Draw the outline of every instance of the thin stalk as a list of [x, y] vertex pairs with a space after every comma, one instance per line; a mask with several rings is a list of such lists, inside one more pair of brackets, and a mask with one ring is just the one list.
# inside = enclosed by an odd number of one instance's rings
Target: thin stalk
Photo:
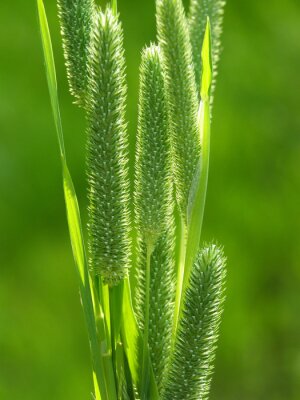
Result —
[[[151, 255], [153, 250], [153, 246], [151, 244], [147, 244], [146, 266], [145, 289], [145, 308], [144, 331], [143, 348], [142, 371], [142, 375], [141, 386], [144, 393], [148, 393], [149, 379], [150, 375], [149, 368], [149, 355], [148, 351], [149, 335], [149, 325], [150, 303], [150, 291], [151, 269]], [[142, 396], [143, 398], [147, 397]]]
[[115, 15], [117, 15], [117, 0], [111, 0], [111, 7], [114, 14]]
[[109, 394], [109, 399], [116, 399], [116, 386], [114, 373], [112, 359], [112, 350], [109, 331], [108, 332], [108, 327], [103, 310], [103, 286], [98, 277], [97, 276], [93, 282], [91, 279], [91, 284], [93, 296], [93, 300], [95, 313], [95, 318], [100, 350], [102, 360], [103, 360], [104, 371], [108, 388]]
[[179, 232], [180, 236], [178, 248], [179, 246], [176, 269], [177, 274], [176, 285], [176, 292], [174, 314], [173, 330], [172, 332], [171, 349], [175, 348], [174, 347], [175, 341], [178, 322], [180, 308], [182, 293], [183, 281], [184, 277], [185, 265], [186, 250], [187, 238], [187, 230], [186, 225], [183, 218], [181, 216], [179, 222]]
[[118, 364], [120, 360], [116, 355], [117, 346], [120, 340], [120, 335], [122, 319], [123, 314], [122, 313], [122, 306], [124, 286], [124, 282], [122, 280], [117, 286], [109, 287], [109, 296], [110, 314], [111, 334], [111, 338], [112, 358], [117, 386], [119, 385], [117, 372], [122, 367]]
[[124, 351], [122, 343], [120, 341], [117, 343], [116, 350], [116, 362], [117, 370], [116, 368], [117, 384], [117, 392], [118, 400], [123, 400], [124, 396], [124, 392], [126, 392], [127, 391], [125, 378], [124, 355]]
[[111, 349], [111, 324], [110, 320], [111, 320], [110, 314], [109, 293], [109, 289], [108, 285], [103, 283], [102, 279], [98, 279], [99, 290], [103, 312], [105, 316], [106, 325], [107, 333], [107, 342], [110, 346], [110, 351]]

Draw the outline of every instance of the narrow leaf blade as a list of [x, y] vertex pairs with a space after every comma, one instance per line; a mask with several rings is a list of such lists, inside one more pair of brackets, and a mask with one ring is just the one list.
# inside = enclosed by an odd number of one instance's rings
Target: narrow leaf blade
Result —
[[104, 372], [102, 360], [100, 356], [99, 345], [97, 334], [89, 277], [84, 247], [84, 242], [82, 232], [82, 228], [78, 203], [73, 183], [66, 162], [63, 135], [57, 91], [57, 86], [55, 65], [50, 34], [44, 5], [42, 0], [38, 0], [38, 12], [45, 63], [46, 73], [51, 103], [58, 139], [62, 166], [63, 182], [65, 199], [68, 223], [73, 254], [79, 279], [79, 285], [81, 298], [87, 326], [90, 343], [94, 374], [97, 379], [97, 385], [95, 384], [96, 390], [98, 385], [100, 393], [96, 391], [97, 400], [106, 399], [106, 385], [104, 377]]
[[203, 44], [202, 57], [202, 72], [201, 99], [198, 116], [198, 131], [200, 136], [201, 148], [201, 157], [198, 169], [195, 174], [196, 178], [192, 183], [189, 199], [193, 203], [188, 205], [189, 220], [188, 231], [187, 248], [184, 281], [184, 288], [186, 287], [190, 274], [193, 263], [198, 251], [201, 235], [205, 205], [208, 177], [210, 145], [210, 101], [209, 97], [212, 79], [211, 49], [210, 26], [209, 19], [207, 19], [206, 31]]

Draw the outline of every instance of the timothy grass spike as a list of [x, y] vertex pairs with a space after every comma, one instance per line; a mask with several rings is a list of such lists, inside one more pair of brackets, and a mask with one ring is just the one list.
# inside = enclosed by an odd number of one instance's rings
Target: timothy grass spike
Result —
[[193, 178], [200, 155], [200, 143], [197, 128], [197, 122], [198, 100], [192, 58], [192, 53], [184, 9], [181, 0], [157, 0], [157, 16], [158, 38], [163, 54], [163, 58], [166, 75], [166, 87], [169, 103], [169, 113], [172, 138], [173, 155], [174, 157], [173, 165], [175, 176], [176, 197], [179, 205], [182, 216], [186, 223], [186, 212], [189, 192]]
[[205, 32], [207, 16], [209, 17], [211, 25], [212, 47], [212, 62], [214, 67], [212, 87], [211, 103], [213, 100], [213, 95], [217, 73], [217, 69], [220, 53], [221, 42], [220, 41], [222, 30], [223, 17], [225, 4], [225, 0], [191, 0], [189, 12], [189, 24], [190, 38], [192, 47], [194, 68], [195, 68], [195, 78], [197, 87], [200, 87], [202, 73], [201, 50]]
[[[161, 52], [158, 46], [152, 45], [143, 51], [140, 72], [140, 85], [139, 108], [138, 130], [136, 151], [135, 198], [135, 205], [138, 235], [139, 252], [137, 288], [137, 307], [140, 327], [149, 345], [150, 356], [159, 391], [161, 390], [164, 372], [169, 356], [174, 294], [174, 255], [174, 223], [172, 215], [173, 208], [172, 183], [170, 171], [171, 162], [170, 153], [170, 143], [168, 127], [167, 102], [164, 87], [164, 76], [161, 58]], [[147, 275], [147, 265], [149, 270]]]
[[64, 53], [66, 64], [70, 90], [71, 94], [75, 97], [75, 102], [81, 105], [84, 105], [87, 91], [88, 79], [88, 63], [91, 34], [93, 26], [94, 8], [94, 0], [58, 0], [58, 6]]
[[121, 24], [111, 10], [107, 8], [105, 12], [98, 12], [92, 38], [89, 92], [87, 104], [88, 128], [88, 161], [87, 169], [89, 188], [89, 238], [90, 266], [96, 274], [100, 274], [105, 282], [112, 286], [117, 284], [126, 276], [128, 271], [130, 254], [129, 197], [128, 157], [128, 138], [125, 117], [126, 88], [125, 77], [125, 64], [123, 46], [123, 34]]
[[175, 347], [174, 357], [172, 360], [165, 389], [162, 398], [166, 400], [172, 399], [177, 400], [203, 400], [207, 399], [210, 385], [219, 327], [221, 316], [223, 310], [225, 277], [226, 273], [225, 266], [226, 261], [221, 248], [214, 244], [212, 244], [203, 248], [199, 253], [194, 263], [188, 287], [185, 294], [184, 307], [179, 324], [178, 334]]
[[164, 77], [160, 50], [158, 46], [153, 45], [142, 52], [142, 61], [140, 69], [140, 84], [138, 129], [136, 150], [135, 171], [135, 200], [136, 220], [144, 241], [148, 244], [154, 244], [165, 228], [165, 219], [170, 217], [172, 209], [172, 187], [171, 172], [170, 143], [168, 127], [167, 104], [164, 87]]

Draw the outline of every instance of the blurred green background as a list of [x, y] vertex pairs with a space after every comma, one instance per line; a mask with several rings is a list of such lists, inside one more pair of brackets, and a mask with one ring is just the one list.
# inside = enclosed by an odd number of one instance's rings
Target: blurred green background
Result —
[[[247, 399], [295, 400], [300, 398], [300, 117], [300, 6], [297, 0], [250, 1], [230, 0], [226, 8], [223, 42], [224, 49], [220, 65], [213, 120], [211, 166], [205, 224], [205, 237], [223, 242], [228, 258], [228, 283], [226, 308], [222, 325], [211, 399]], [[35, 1], [0, 1], [0, 129], [1, 133], [0, 162], [0, 400], [63, 400], [88, 399], [91, 386], [89, 351], [67, 231], [62, 190], [58, 150], [45, 79]], [[85, 208], [85, 186], [84, 165], [85, 133], [83, 113], [72, 105], [67, 86], [54, 0], [45, 0], [53, 37], [68, 158], [82, 207]], [[134, 145], [139, 58], [141, 47], [155, 38], [154, 0], [118, 0], [124, 28], [128, 70], [130, 134]]]

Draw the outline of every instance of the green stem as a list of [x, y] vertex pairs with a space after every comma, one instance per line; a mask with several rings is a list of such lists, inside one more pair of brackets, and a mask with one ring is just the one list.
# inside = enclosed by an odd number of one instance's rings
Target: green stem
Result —
[[115, 376], [114, 375], [112, 359], [112, 351], [111, 346], [110, 337], [107, 324], [103, 310], [103, 285], [99, 278], [95, 277], [95, 279], [90, 281], [91, 283], [93, 298], [96, 326], [99, 344], [100, 352], [103, 364], [106, 384], [107, 385], [108, 399], [117, 399], [116, 394]]
[[[150, 358], [149, 351], [145, 351], [148, 355], [149, 389], [146, 393], [141, 383], [141, 375], [138, 363], [138, 356], [144, 347], [144, 341], [139, 329], [134, 312], [131, 297], [131, 290], [129, 282], [129, 278], [126, 278], [124, 284], [123, 309], [122, 308], [123, 317], [121, 326], [122, 336], [122, 340], [131, 375], [132, 383], [138, 389], [138, 393], [142, 395], [138, 397], [144, 400], [152, 399], [150, 400], [159, 400], [159, 396], [156, 382], [154, 376]], [[145, 350], [148, 350], [147, 345]]]
[[120, 359], [116, 357], [116, 351], [120, 337], [121, 326], [123, 313], [122, 312], [122, 308], [124, 285], [124, 281], [122, 281], [116, 286], [110, 287], [109, 290], [110, 317], [111, 329], [111, 337], [112, 357], [114, 369], [115, 377], [115, 381], [118, 382], [117, 372], [122, 367], [118, 363]]
[[148, 244], [146, 252], [147, 252], [146, 259], [146, 269], [145, 292], [145, 307], [144, 330], [143, 348], [142, 369], [142, 375], [141, 386], [144, 393], [141, 398], [147, 398], [146, 395], [148, 392], [150, 372], [149, 367], [149, 355], [148, 351], [149, 333], [149, 326], [150, 304], [150, 291], [151, 269], [151, 255], [153, 250], [152, 246]]
[[117, 392], [118, 400], [122, 400], [123, 398], [123, 391], [126, 390], [125, 383], [125, 378], [124, 355], [124, 351], [122, 343], [118, 341], [116, 349], [116, 363], [117, 369], [116, 368], [117, 383]]
[[176, 292], [174, 312], [174, 320], [173, 325], [171, 345], [171, 349], [175, 348], [174, 347], [175, 341], [178, 322], [179, 316], [182, 293], [184, 275], [185, 267], [186, 245], [187, 239], [186, 234], [187, 232], [186, 225], [182, 217], [180, 217], [179, 224], [179, 238], [180, 236], [178, 248], [179, 246], [176, 269], [177, 273], [176, 286]]
[[111, 7], [114, 14], [115, 15], [117, 15], [117, 0], [111, 0]]

